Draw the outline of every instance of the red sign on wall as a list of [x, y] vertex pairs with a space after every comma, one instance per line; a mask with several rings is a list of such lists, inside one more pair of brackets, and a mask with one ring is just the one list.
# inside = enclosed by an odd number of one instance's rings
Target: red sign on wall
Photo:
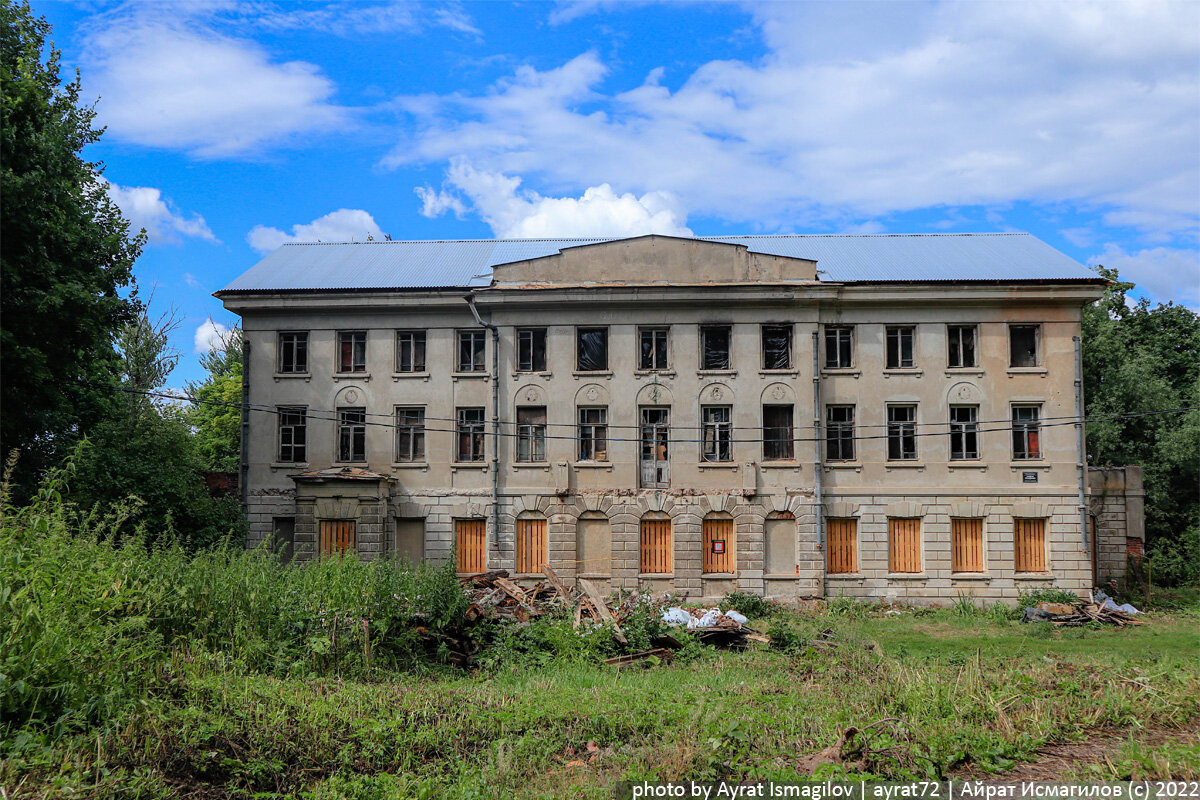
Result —
[[725, 540], [714, 539], [712, 542], [712, 552], [715, 554], [723, 554], [725, 551]]

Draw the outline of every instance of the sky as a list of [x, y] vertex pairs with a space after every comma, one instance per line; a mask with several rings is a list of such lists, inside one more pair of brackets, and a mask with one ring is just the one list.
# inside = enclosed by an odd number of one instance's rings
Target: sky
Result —
[[285, 241], [575, 236], [1027, 231], [1082, 263], [1117, 268], [1139, 297], [1200, 308], [1200, 2], [669, 2], [612, 1], [442, 3], [207, 0], [108, 3], [32, 0], [34, 11], [52, 23], [54, 42], [108, 131], [83, 154], [103, 164], [113, 200], [150, 238], [135, 268], [140, 294], [183, 320], [171, 344], [182, 356], [171, 384], [202, 378], [197, 356], [238, 320], [210, 296]]

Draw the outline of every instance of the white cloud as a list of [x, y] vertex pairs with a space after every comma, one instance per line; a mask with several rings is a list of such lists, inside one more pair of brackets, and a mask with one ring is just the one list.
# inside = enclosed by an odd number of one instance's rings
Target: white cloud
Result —
[[442, 27], [478, 37], [481, 33], [473, 24], [469, 15], [458, 4], [448, 4], [436, 9], [423, 9], [416, 4], [396, 2], [370, 4], [362, 2], [334, 2], [322, 5], [313, 4], [286, 10], [263, 4], [251, 4], [240, 8], [246, 22], [268, 30], [316, 30], [341, 36], [359, 36], [372, 34], [415, 33], [430, 27]]
[[172, 203], [162, 197], [161, 190], [153, 187], [123, 187], [102, 179], [107, 186], [109, 196], [130, 222], [132, 230], [145, 229], [151, 243], [171, 243], [180, 241], [182, 237], [194, 237], [217, 243], [217, 239], [209, 228], [202, 216], [196, 214], [186, 217], [175, 209]]
[[[651, 73], [640, 85], [612, 88], [607, 65], [591, 51], [545, 72], [526, 67], [481, 93], [409, 96], [398, 103], [416, 121], [384, 165], [447, 161], [461, 155], [483, 173], [520, 176], [533, 184], [578, 189], [608, 183], [636, 193], [669, 190], [695, 215], [712, 216], [762, 229], [836, 227], [844, 221], [936, 207], [1071, 202], [1146, 231], [1175, 236], [1196, 226], [1195, 176], [1200, 169], [1200, 74], [1199, 3], [1081, 3], [807, 4], [763, 3], [752, 7], [771, 53], [756, 61], [719, 60], [703, 64], [673, 90]], [[588, 13], [596, 4], [559, 6], [558, 17]]]
[[230, 330], [227, 326], [209, 319], [197, 327], [194, 334], [194, 349], [197, 354], [205, 354], [222, 347], [225, 339], [229, 334]]
[[546, 197], [532, 191], [520, 189], [521, 180], [498, 173], [477, 170], [463, 159], [454, 159], [447, 174], [446, 187], [436, 193], [430, 186], [416, 189], [423, 201], [422, 213], [430, 218], [451, 209], [461, 215], [468, 206], [453, 192], [461, 191], [498, 238], [513, 238], [632, 236], [651, 233], [691, 236], [692, 232], [686, 225], [686, 213], [676, 198], [668, 192], [648, 192], [639, 197], [631, 193], [617, 194], [608, 183], [586, 189], [580, 197]]
[[1108, 243], [1103, 252], [1089, 258], [1088, 263], [1117, 269], [1122, 279], [1135, 283], [1139, 291], [1154, 300], [1164, 302], [1172, 299], [1193, 309], [1200, 307], [1200, 250], [1194, 250], [1157, 247], [1128, 253], [1118, 244]]
[[342, 129], [351, 122], [351, 112], [332, 101], [336, 86], [314, 65], [299, 61], [279, 62], [254, 41], [225, 36], [183, 14], [169, 17], [162, 10], [175, 11], [175, 6], [164, 6], [156, 13], [151, 6], [102, 23], [88, 39], [85, 59], [88, 91], [99, 93], [98, 116], [115, 138], [136, 144], [184, 150], [202, 158], [219, 158], [250, 153], [294, 136]]
[[370, 213], [359, 209], [339, 209], [316, 219], [307, 224], [293, 224], [290, 235], [276, 228], [257, 225], [247, 234], [246, 240], [251, 247], [263, 253], [270, 252], [287, 242], [332, 242], [365, 241], [369, 238], [382, 239], [384, 235]]

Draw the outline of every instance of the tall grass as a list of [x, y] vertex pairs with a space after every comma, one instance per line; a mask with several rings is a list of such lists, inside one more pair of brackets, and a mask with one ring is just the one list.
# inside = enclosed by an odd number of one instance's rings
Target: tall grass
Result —
[[232, 543], [195, 554], [163, 535], [151, 546], [145, 530], [127, 529], [134, 501], [85, 513], [65, 502], [61, 494], [71, 466], [49, 477], [32, 501], [24, 507], [12, 507], [5, 491], [0, 504], [0, 734], [28, 725], [56, 734], [108, 719], [144, 696], [149, 687], [168, 685], [171, 653], [217, 653], [243, 667], [275, 675], [331, 675], [365, 677], [380, 669], [406, 668], [420, 661], [421, 644], [413, 630], [418, 624], [435, 631], [458, 625], [468, 604], [450, 565], [414, 567], [391, 559], [362, 562], [352, 556], [301, 566], [284, 565], [268, 550], [247, 551]]

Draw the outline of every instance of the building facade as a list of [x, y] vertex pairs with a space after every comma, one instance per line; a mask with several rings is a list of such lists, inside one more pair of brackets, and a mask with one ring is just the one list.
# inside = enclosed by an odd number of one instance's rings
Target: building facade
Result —
[[362, 558], [455, 559], [461, 573], [501, 568], [532, 578], [547, 562], [564, 578], [587, 577], [602, 585], [714, 598], [735, 590], [777, 597], [845, 596], [942, 604], [966, 595], [990, 602], [1043, 586], [1082, 592], [1094, 584], [1096, 548], [1090, 541], [1081, 432], [1076, 424], [1081, 306], [1101, 296], [1104, 280], [1027, 234], [928, 236], [811, 236], [442, 242], [286, 245], [216, 295], [243, 320], [247, 357], [242, 480], [252, 547], [272, 540], [301, 560], [353, 548]]

